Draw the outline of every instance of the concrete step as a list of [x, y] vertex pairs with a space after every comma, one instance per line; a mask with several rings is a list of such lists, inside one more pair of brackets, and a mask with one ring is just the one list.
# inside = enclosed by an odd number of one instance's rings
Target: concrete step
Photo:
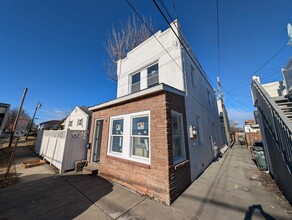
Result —
[[273, 100], [277, 103], [287, 103], [288, 102], [288, 98], [280, 97], [273, 97]]
[[292, 106], [280, 106], [279, 105], [280, 109], [285, 110], [292, 110]]
[[98, 173], [99, 166], [98, 165], [94, 165], [90, 163], [86, 166], [84, 168], [83, 166], [83, 171], [82, 171], [84, 174], [97, 175]]
[[280, 103], [277, 103], [279, 107], [282, 106], [292, 106], [292, 102], [284, 102]]

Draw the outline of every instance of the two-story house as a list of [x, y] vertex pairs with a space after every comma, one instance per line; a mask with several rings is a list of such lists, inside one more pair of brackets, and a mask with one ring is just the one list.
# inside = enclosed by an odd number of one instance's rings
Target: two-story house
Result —
[[89, 111], [87, 107], [80, 106], [76, 106], [70, 114], [66, 119], [63, 124], [64, 124], [64, 130], [70, 129], [71, 130], [88, 130], [90, 126], [91, 120], [91, 111]]
[[[88, 157], [91, 162], [99, 162], [99, 174], [107, 178], [142, 194], [147, 195], [168, 204], [175, 200], [203, 171], [214, 159], [214, 145], [221, 147], [223, 143], [219, 119], [215, 92], [207, 78], [205, 73], [191, 51], [191, 59], [170, 28], [163, 32], [159, 31], [153, 36], [149, 38], [128, 53], [126, 57], [117, 63], [118, 86], [116, 99], [89, 108], [92, 112], [92, 124], [90, 134], [91, 147]], [[174, 21], [172, 25], [175, 31], [180, 35], [178, 22]]]

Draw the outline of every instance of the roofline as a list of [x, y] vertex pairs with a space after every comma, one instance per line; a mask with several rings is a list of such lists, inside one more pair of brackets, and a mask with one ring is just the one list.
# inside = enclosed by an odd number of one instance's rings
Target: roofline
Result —
[[182, 91], [174, 88], [165, 84], [162, 83], [158, 85], [153, 87], [142, 90], [138, 92], [126, 95], [112, 100], [89, 108], [87, 108], [91, 111], [97, 110], [102, 108], [117, 104], [127, 101], [146, 96], [152, 94], [162, 91], [170, 92], [176, 94], [183, 96], [185, 95], [185, 92]]

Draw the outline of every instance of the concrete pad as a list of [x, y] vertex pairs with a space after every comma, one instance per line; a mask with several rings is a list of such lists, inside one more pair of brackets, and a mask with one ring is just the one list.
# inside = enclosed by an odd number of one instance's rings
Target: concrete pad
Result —
[[[289, 216], [286, 210], [279, 204], [278, 199], [275, 195], [269, 191], [261, 184], [260, 180], [253, 179], [252, 177], [262, 175], [268, 175], [258, 170], [252, 160], [250, 153], [245, 146], [235, 145], [221, 160], [210, 165], [207, 169], [171, 206], [171, 207], [194, 218], [203, 219], [244, 219], [250, 215], [250, 219], [263, 219], [266, 215], [271, 219], [292, 219], [291, 215]], [[273, 183], [272, 179], [268, 176], [271, 182]]]
[[27, 186], [27, 190], [25, 194], [23, 194], [21, 188], [21, 184], [19, 185], [19, 189], [12, 192], [12, 195], [10, 192], [10, 197], [1, 193], [5, 199], [4, 201], [0, 201], [0, 209], [1, 217], [11, 219], [20, 219], [18, 218], [27, 219], [31, 219], [35, 217], [60, 207], [77, 200], [82, 199], [83, 195], [66, 182], [61, 180], [60, 178], [56, 178], [55, 181], [58, 182], [58, 185], [47, 188], [42, 188], [41, 193], [34, 193], [34, 190], [39, 188], [39, 181], [30, 182]]
[[87, 174], [78, 175], [74, 175], [74, 171], [72, 175], [68, 174], [64, 175], [62, 175], [62, 178], [79, 190], [82, 191], [83, 194], [87, 196], [94, 194], [96, 195], [95, 199], [98, 199], [103, 196], [106, 195], [112, 191], [113, 185], [113, 184], [103, 178], [99, 176], [85, 175]]
[[87, 199], [86, 198], [82, 198], [66, 205], [53, 210], [53, 211], [49, 212], [35, 218], [40, 220], [43, 219], [95, 219], [110, 220], [111, 218], [105, 213], [101, 210], [95, 205]]
[[104, 211], [110, 216], [115, 219], [131, 208], [145, 199], [145, 198], [128, 190], [123, 188], [123, 187], [116, 185], [114, 185], [112, 191], [106, 195], [102, 197], [100, 197], [98, 193], [93, 194], [89, 195], [89, 197], [92, 201], [96, 201], [95, 204]]
[[148, 220], [146, 219], [153, 220], [159, 220], [163, 219], [168, 220], [176, 220], [178, 219], [182, 220], [187, 219], [185, 220], [193, 219], [181, 213], [176, 210], [169, 207], [163, 205], [155, 201], [148, 199], [147, 199], [142, 202], [118, 218], [118, 220], [129, 220], [127, 219], [136, 220], [141, 220], [139, 219]]

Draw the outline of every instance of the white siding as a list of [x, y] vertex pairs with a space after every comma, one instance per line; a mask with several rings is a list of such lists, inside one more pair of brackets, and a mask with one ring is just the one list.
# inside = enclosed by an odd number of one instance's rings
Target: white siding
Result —
[[[181, 70], [182, 66], [181, 53], [179, 43], [172, 31], [169, 29], [163, 32], [160, 31], [156, 33], [156, 38], [160, 41], [170, 54], [172, 58], [169, 55], [154, 37], [151, 37], [144, 42], [128, 53], [126, 58], [119, 62], [120, 66], [118, 76], [118, 81], [117, 98], [131, 93], [130, 88], [131, 82], [130, 75], [135, 74], [133, 73], [141, 72], [141, 90], [147, 88], [147, 67], [149, 67], [153, 64], [158, 62], [159, 66], [159, 82], [164, 83], [168, 85], [178, 89], [184, 92], [184, 84], [183, 75]], [[175, 62], [171, 59], [173, 58]]]
[[[70, 129], [71, 130], [88, 130], [88, 125], [90, 118], [90, 116], [88, 115], [77, 106], [76, 106], [69, 116], [67, 118], [65, 121], [65, 126], [64, 130]], [[77, 123], [81, 118], [83, 121], [82, 125], [78, 125]], [[72, 121], [72, 126], [69, 126], [69, 122]]]
[[[203, 76], [204, 73], [196, 60], [196, 66], [186, 53], [182, 49], [179, 42], [170, 28], [163, 32], [160, 31], [156, 33], [156, 38], [152, 37], [147, 40], [127, 54], [126, 58], [118, 62], [118, 81], [117, 98], [131, 93], [130, 89], [131, 83], [130, 75], [141, 72], [141, 89], [147, 89], [147, 68], [153, 64], [158, 62], [159, 66], [159, 82], [166, 84], [177, 89], [185, 92], [185, 101], [187, 124], [187, 129], [190, 126], [195, 126], [199, 123], [200, 136], [200, 140], [188, 138], [188, 142], [190, 155], [191, 173], [192, 181], [213, 161], [214, 157], [213, 144], [221, 148], [223, 143], [221, 126], [219, 120], [217, 104], [215, 91]], [[164, 48], [158, 43], [157, 39], [163, 44]], [[197, 58], [193, 57], [194, 61]], [[193, 65], [193, 72], [191, 67]], [[165, 49], [170, 53], [168, 54]], [[199, 117], [199, 122], [197, 120]]]

